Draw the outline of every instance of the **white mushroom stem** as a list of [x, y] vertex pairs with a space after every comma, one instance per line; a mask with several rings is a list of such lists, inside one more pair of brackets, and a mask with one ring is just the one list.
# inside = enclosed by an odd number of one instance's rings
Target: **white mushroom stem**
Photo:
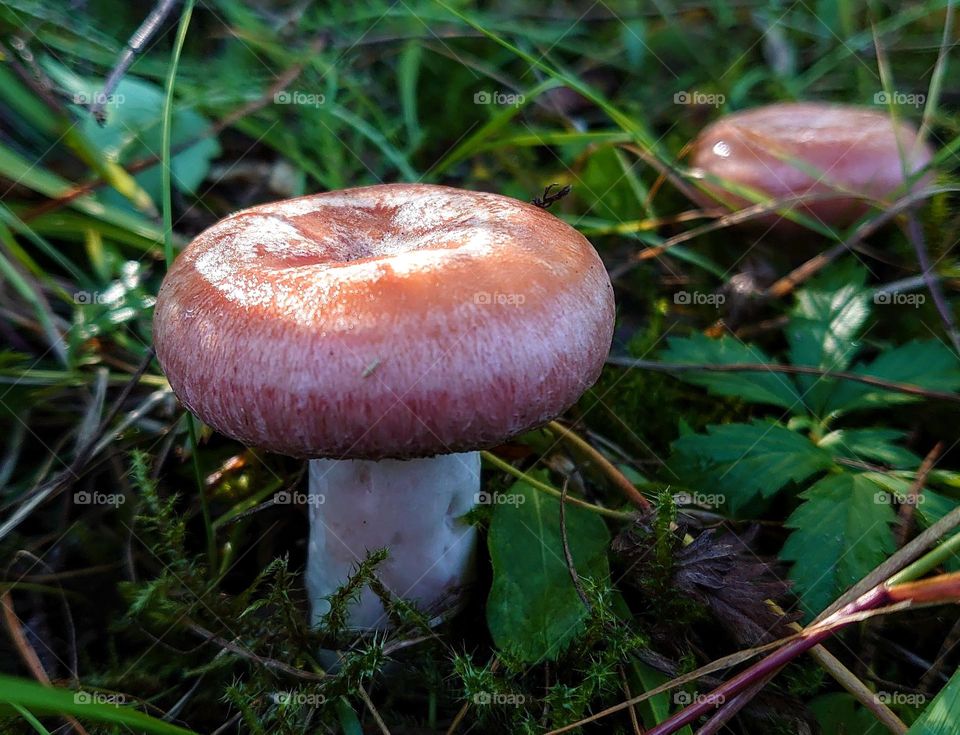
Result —
[[[312, 460], [309, 467], [310, 527], [306, 583], [312, 609], [311, 621], [315, 626], [330, 608], [327, 598], [346, 582], [369, 551], [387, 547], [390, 557], [377, 568], [377, 576], [393, 595], [416, 604], [422, 610], [432, 614], [448, 607], [472, 579], [475, 566], [476, 530], [461, 519], [478, 501], [480, 485], [480, 457], [478, 451], [411, 460]], [[350, 607], [348, 625], [357, 630], [378, 630], [389, 626], [381, 600], [366, 586], [357, 602]]]

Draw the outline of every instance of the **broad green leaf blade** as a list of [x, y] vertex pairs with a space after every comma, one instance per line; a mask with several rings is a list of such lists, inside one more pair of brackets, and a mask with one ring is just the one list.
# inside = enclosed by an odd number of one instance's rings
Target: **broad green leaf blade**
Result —
[[757, 420], [749, 424], [730, 424], [707, 427], [707, 433], [683, 436], [674, 442], [670, 465], [688, 487], [706, 492], [723, 494], [730, 509], [736, 512], [757, 495], [770, 497], [791, 482], [799, 482], [831, 466], [833, 462], [830, 452], [818, 447], [805, 437], [775, 422]]
[[127, 706], [98, 702], [91, 693], [46, 686], [27, 680], [0, 675], [0, 708], [6, 705], [23, 707], [35, 714], [70, 714], [82, 720], [124, 725], [136, 732], [151, 733], [158, 735], [196, 735], [191, 731], [152, 717]]
[[909, 729], [906, 735], [954, 735], [960, 731], [960, 668], [953, 675], [945, 686]]
[[[556, 659], [568, 642], [581, 630], [586, 610], [574, 587], [564, 557], [559, 522], [560, 502], [520, 481], [498, 498], [505, 500], [495, 506], [488, 536], [488, 543], [493, 569], [493, 581], [487, 605], [487, 622], [496, 645], [530, 662]], [[609, 533], [600, 516], [568, 503], [566, 510], [566, 529], [572, 557], [579, 575], [599, 581], [609, 576], [607, 553]], [[533, 473], [545, 481], [545, 473]]]
[[[638, 704], [638, 709], [646, 726], [651, 727], [664, 721], [670, 715], [672, 710], [683, 706], [672, 707], [672, 695], [677, 694], [675, 690], [662, 692]], [[668, 676], [639, 661], [633, 660], [629, 670], [633, 678], [632, 692], [635, 696], [661, 686], [671, 680]], [[692, 735], [692, 729], [688, 726], [679, 731], [676, 735]]]
[[846, 589], [866, 575], [895, 549], [890, 526], [896, 518], [885, 493], [864, 474], [843, 473], [831, 475], [821, 480], [800, 496], [804, 501], [788, 519], [785, 525], [794, 530], [781, 551], [780, 557], [793, 563], [790, 575], [807, 616], [813, 616], [825, 608]]
[[[162, 148], [162, 114], [164, 98], [163, 89], [151, 82], [128, 75], [118, 83], [115, 93], [108, 98], [105, 107], [107, 122], [101, 127], [89, 113], [82, 116], [81, 129], [86, 138], [111, 161], [127, 163], [158, 154]], [[175, 110], [172, 121], [171, 149], [196, 141], [171, 159], [172, 184], [182, 192], [193, 193], [207, 175], [211, 160], [221, 153], [217, 138], [208, 135], [210, 122], [191, 108]], [[45, 67], [73, 98], [81, 102], [94, 100], [100, 89], [100, 80], [84, 78], [49, 60]], [[154, 202], [159, 202], [162, 194], [162, 169], [158, 164], [135, 175], [136, 182], [149, 193]], [[111, 190], [103, 192], [104, 201], [120, 206], [125, 206], [125, 199]]]
[[[700, 372], [684, 372], [677, 375], [679, 379], [704, 387], [714, 394], [737, 397], [747, 402], [771, 404], [793, 411], [803, 405], [790, 375], [770, 372], [720, 373]], [[773, 362], [760, 348], [746, 344], [730, 336], [712, 339], [700, 333], [686, 338], [670, 338], [666, 349], [659, 354], [663, 361], [686, 364], [715, 364], [760, 363], [769, 364]]]
[[870, 711], [863, 707], [850, 695], [845, 693], [832, 693], [820, 696], [812, 701], [809, 706], [816, 717], [823, 733], [833, 735], [862, 735], [872, 731], [880, 735], [884, 730]]
[[[862, 269], [838, 268], [837, 272], [826, 274], [797, 292], [796, 301], [786, 333], [792, 365], [817, 367], [826, 370], [844, 370], [849, 366], [859, 347], [856, 340], [870, 312], [869, 304], [870, 293], [864, 285], [865, 274]], [[830, 395], [836, 387], [835, 381], [813, 376], [796, 376], [805, 402], [815, 414], [821, 415]]]
[[[883, 353], [871, 363], [857, 365], [853, 372], [895, 382], [902, 382], [937, 391], [955, 391], [960, 389], [960, 361], [945, 345], [935, 340], [911, 342]], [[920, 400], [918, 396], [885, 390], [874, 386], [844, 380], [831, 395], [826, 407], [827, 413], [844, 412], [895, 405]]]
[[870, 428], [866, 429], [843, 429], [832, 431], [820, 440], [819, 446], [831, 452], [838, 457], [867, 461], [880, 462], [894, 469], [916, 469], [920, 463], [920, 458], [912, 452], [896, 443], [905, 438], [905, 433], [896, 429]]

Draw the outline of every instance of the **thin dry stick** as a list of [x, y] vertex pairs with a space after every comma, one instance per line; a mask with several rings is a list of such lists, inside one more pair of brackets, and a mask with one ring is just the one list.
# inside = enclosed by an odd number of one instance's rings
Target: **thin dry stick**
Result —
[[187, 619], [184, 622], [186, 628], [198, 635], [220, 646], [225, 650], [267, 668], [281, 672], [302, 680], [315, 682], [322, 681], [326, 678], [326, 674], [320, 674], [296, 668], [281, 661], [260, 656], [232, 642], [220, 637], [191, 620]]
[[[534, 488], [559, 499], [562, 494], [553, 487], [534, 478], [498, 457], [490, 451], [482, 450], [481, 455], [483, 459]], [[635, 518], [635, 514], [610, 509], [595, 505], [574, 496], [568, 496], [565, 502], [585, 508], [599, 515], [620, 520], [630, 521]]]
[[952, 314], [951, 309], [945, 298], [940, 281], [933, 275], [933, 265], [930, 259], [922, 229], [914, 211], [907, 213], [906, 233], [915, 250], [924, 281], [931, 295], [955, 350], [960, 355], [960, 334]]
[[928, 398], [953, 402], [960, 402], [960, 394], [930, 390], [911, 384], [886, 380], [869, 375], [840, 371], [834, 371], [811, 366], [806, 366], [754, 363], [706, 364], [671, 363], [613, 356], [607, 358], [606, 363], [623, 367], [636, 367], [642, 369], [663, 372], [765, 372], [810, 375], [858, 382], [896, 392]]
[[[469, 701], [465, 702], [454, 718], [447, 730], [445, 735], [453, 735], [456, 731], [468, 712], [470, 705]], [[490, 666], [490, 672], [494, 673], [499, 669], [500, 660], [495, 655]]]
[[789, 273], [778, 280], [766, 290], [766, 295], [771, 298], [781, 298], [789, 294], [797, 287], [819, 272], [827, 265], [849, 250], [851, 246], [848, 242], [842, 242], [815, 256], [802, 264]]
[[87, 464], [94, 457], [99, 439], [106, 433], [110, 425], [119, 413], [123, 404], [138, 384], [140, 379], [146, 371], [154, 355], [154, 350], [150, 347], [137, 371], [124, 386], [111, 408], [90, 437], [77, 448], [74, 459], [68, 467], [45, 483], [31, 491], [21, 506], [11, 519], [0, 525], [0, 539], [4, 538], [26, 518], [31, 510], [45, 500], [56, 495], [72, 485], [76, 481]]
[[391, 735], [391, 733], [375, 707], [372, 701], [362, 685], [358, 685], [358, 690], [361, 698], [371, 714], [383, 734], [384, 735]]
[[577, 434], [556, 421], [552, 421], [547, 424], [547, 428], [553, 433], [588, 456], [621, 491], [631, 503], [648, 513], [652, 512], [652, 505], [620, 471], [601, 453]]
[[593, 608], [589, 598], [582, 586], [574, 562], [570, 548], [566, 530], [566, 497], [568, 490], [569, 478], [565, 479], [562, 488], [559, 509], [560, 533], [563, 553], [568, 571], [577, 593], [588, 612], [592, 613]]
[[881, 584], [820, 623], [806, 628], [801, 636], [717, 687], [705, 698], [690, 705], [650, 730], [648, 735], [670, 735], [701, 717], [754, 684], [760, 679], [776, 673], [798, 656], [825, 640], [834, 633], [879, 611], [897, 609], [898, 604], [937, 602], [960, 599], [960, 572], [936, 576], [926, 580], [893, 586]]
[[108, 76], [99, 95], [90, 108], [91, 113], [100, 125], [104, 124], [106, 120], [104, 109], [107, 99], [111, 95], [138, 54], [142, 52], [147, 43], [156, 33], [161, 25], [176, 3], [176, 0], [160, 0], [138, 29], [132, 35], [114, 67]]
[[[811, 654], [834, 678], [839, 683], [866, 708], [870, 710], [883, 725], [887, 727], [890, 731], [899, 735], [907, 732], [908, 726], [884, 703], [877, 698], [874, 692], [867, 687], [863, 682], [838, 659], [823, 646], [819, 645], [810, 650]], [[790, 626], [798, 631], [802, 629], [796, 622]], [[843, 672], [843, 676], [838, 676], [838, 672]]]
[[[891, 732], [900, 734], [906, 732], [908, 728], [886, 704], [878, 700], [874, 692], [867, 687], [863, 682], [838, 659], [822, 645], [818, 645], [810, 650], [810, 655], [848, 692], [853, 696], [866, 708], [872, 711], [879, 721], [887, 727]], [[788, 627], [798, 632], [802, 632], [802, 628], [797, 622], [791, 622]], [[785, 614], [783, 610], [771, 600], [768, 604], [781, 615]]]
[[814, 622], [820, 622], [844, 606], [857, 598], [875, 586], [893, 577], [922, 556], [927, 549], [935, 544], [950, 531], [960, 524], [960, 508], [955, 508], [904, 546], [876, 568], [869, 574], [849, 589], [815, 618]]
[[[195, 145], [198, 141], [217, 135], [241, 119], [258, 111], [272, 102], [277, 94], [298, 78], [306, 66], [306, 62], [297, 62], [282, 72], [259, 99], [247, 103], [232, 111], [197, 135], [181, 142], [171, 148], [172, 157]], [[102, 177], [82, 184], [76, 184], [68, 193], [38, 205], [24, 212], [21, 216], [22, 222], [28, 222], [35, 218], [59, 209], [80, 197], [90, 194], [108, 183]], [[129, 174], [138, 173], [161, 163], [160, 154], [151, 154], [122, 167]], [[322, 50], [326, 39], [318, 38], [309, 47], [311, 57]]]
[[677, 234], [657, 246], [649, 247], [634, 254], [630, 263], [620, 267], [617, 271], [617, 275], [621, 275], [627, 270], [643, 261], [658, 257], [670, 249], [704, 234], [736, 225], [766, 215], [794, 204], [836, 198], [834, 193], [810, 193], [796, 195], [754, 205], [725, 215], [716, 220]]
[[[38, 682], [47, 687], [52, 687], [51, 681], [34, 649], [30, 644], [23, 632], [21, 622], [16, 614], [11, 593], [8, 589], [0, 595], [0, 606], [2, 606], [4, 622], [13, 643], [24, 663]], [[72, 716], [65, 715], [64, 718], [79, 735], [89, 735], [80, 723]]]
[[956, 190], [955, 186], [938, 187], [934, 186], [916, 191], [896, 201], [872, 219], [859, 225], [850, 236], [827, 251], [811, 259], [780, 279], [767, 289], [766, 295], [775, 299], [787, 295], [799, 285], [814, 275], [844, 252], [850, 249], [903, 212], [908, 210], [920, 201], [941, 193]]
[[[631, 725], [635, 735], [644, 735], [645, 731], [641, 725], [634, 705], [630, 705], [628, 709]], [[621, 665], [619, 668], [624, 693], [628, 700], [631, 700], [633, 695], [630, 689], [628, 680], [623, 666]]]
[[897, 533], [897, 548], [901, 547], [905, 542], [911, 528], [915, 507], [918, 501], [919, 495], [928, 476], [942, 452], [945, 444], [939, 440], [923, 460], [917, 472], [906, 499], [900, 506], [899, 521], [899, 527]]
[[657, 695], [695, 681], [715, 672], [740, 664], [760, 654], [780, 647], [787, 641], [797, 640], [798, 636], [790, 637], [752, 648], [745, 651], [738, 651], [734, 653], [713, 661], [686, 674], [676, 677], [668, 682], [635, 696], [630, 700], [616, 704], [575, 722], [550, 731], [545, 735], [557, 735], [570, 731], [599, 720], [617, 712], [627, 709], [631, 706], [648, 700]]
[[[890, 578], [918, 559], [926, 550], [948, 532], [960, 524], [960, 508], [956, 508], [915, 538], [847, 591], [816, 618], [815, 623], [820, 622], [877, 585]], [[761, 653], [781, 647], [786, 644], [801, 639], [798, 634], [784, 639], [725, 656], [635, 697], [627, 702], [618, 703], [569, 725], [551, 731], [546, 735], [558, 735], [599, 720], [635, 704], [645, 701], [656, 695], [697, 680], [711, 673], [737, 665]]]

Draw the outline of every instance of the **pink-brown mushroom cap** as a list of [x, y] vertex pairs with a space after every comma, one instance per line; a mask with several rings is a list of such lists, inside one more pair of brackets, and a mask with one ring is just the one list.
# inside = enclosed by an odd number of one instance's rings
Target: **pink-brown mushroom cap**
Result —
[[192, 412], [216, 429], [247, 444], [293, 456], [379, 459], [424, 456], [491, 446], [564, 412], [598, 378], [612, 338], [615, 305], [607, 272], [590, 243], [575, 230], [542, 209], [503, 196], [421, 184], [395, 184], [329, 192], [256, 207], [231, 215], [199, 235], [174, 262], [159, 291], [154, 320], [156, 354], [175, 393]]
[[[816, 102], [774, 104], [727, 115], [705, 128], [694, 142], [691, 163], [694, 169], [735, 184], [748, 187], [774, 200], [807, 194], [830, 196], [806, 201], [792, 208], [832, 226], [847, 226], [868, 211], [865, 199], [885, 200], [907, 184], [903, 171], [911, 175], [928, 166], [933, 156], [930, 146], [919, 141], [915, 127], [906, 122], [895, 123], [886, 111]], [[756, 203], [736, 195], [705, 179], [704, 184], [709, 193], [700, 193], [698, 204], [712, 207], [719, 201], [736, 210]], [[759, 219], [760, 224], [772, 224], [776, 216]], [[919, 183], [929, 182], [928, 174]]]

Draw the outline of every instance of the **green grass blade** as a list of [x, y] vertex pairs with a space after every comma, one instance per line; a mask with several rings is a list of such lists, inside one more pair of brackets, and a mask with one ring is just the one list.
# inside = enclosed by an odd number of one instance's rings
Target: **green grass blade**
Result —
[[77, 692], [57, 687], [49, 687], [30, 681], [0, 674], [0, 709], [5, 705], [15, 708], [22, 708], [35, 713], [72, 715], [80, 719], [129, 727], [135, 731], [159, 735], [196, 735], [193, 731], [168, 723], [126, 706], [88, 701]]

